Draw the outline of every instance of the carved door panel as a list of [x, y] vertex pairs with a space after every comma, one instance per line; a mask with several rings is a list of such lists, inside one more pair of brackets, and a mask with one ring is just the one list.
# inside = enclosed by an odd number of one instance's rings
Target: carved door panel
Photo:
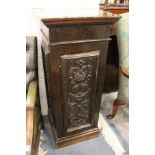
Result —
[[91, 52], [74, 54], [64, 55], [61, 56], [61, 76], [62, 84], [63, 106], [64, 127], [67, 133], [75, 132], [93, 126], [93, 113], [95, 102], [96, 90], [98, 73], [99, 59], [99, 51], [93, 51]]

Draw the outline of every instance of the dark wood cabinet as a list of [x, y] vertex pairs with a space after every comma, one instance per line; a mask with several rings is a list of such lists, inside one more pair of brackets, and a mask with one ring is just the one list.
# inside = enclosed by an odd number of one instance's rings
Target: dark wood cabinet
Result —
[[47, 91], [49, 111], [49, 115], [53, 132], [55, 142], [56, 146], [60, 147], [84, 140], [89, 139], [96, 136], [99, 132], [98, 126], [98, 122], [100, 107], [101, 98], [103, 86], [106, 63], [107, 51], [109, 39], [110, 30], [110, 26], [120, 18], [118, 15], [114, 15], [109, 13], [101, 12], [99, 14], [94, 16], [86, 17], [81, 16], [71, 17], [63, 18], [65, 17], [53, 17], [52, 14], [47, 18], [40, 17], [41, 24], [42, 40], [42, 49]]

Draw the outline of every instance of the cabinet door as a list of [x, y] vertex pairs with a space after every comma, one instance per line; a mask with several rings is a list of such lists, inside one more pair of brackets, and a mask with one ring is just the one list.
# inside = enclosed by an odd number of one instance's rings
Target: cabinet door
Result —
[[63, 55], [60, 57], [61, 61], [61, 73], [63, 101], [63, 113], [64, 125], [66, 132], [66, 133], [70, 133], [85, 129], [90, 128], [93, 126], [93, 112], [95, 104], [96, 91], [97, 83], [98, 72], [99, 62], [99, 51], [93, 51], [91, 52], [83, 53], [71, 54]]

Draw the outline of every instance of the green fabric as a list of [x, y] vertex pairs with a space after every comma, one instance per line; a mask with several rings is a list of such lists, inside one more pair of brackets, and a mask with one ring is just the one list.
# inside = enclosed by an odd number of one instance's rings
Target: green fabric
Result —
[[129, 100], [129, 78], [125, 76], [122, 72], [123, 71], [119, 71], [119, 82], [118, 95], [118, 99], [122, 101], [126, 104], [128, 104]]
[[[119, 55], [119, 66], [130, 69], [129, 68], [129, 30], [128, 26], [129, 22], [129, 13], [128, 13], [121, 14], [122, 18], [118, 21], [116, 25], [117, 39]], [[129, 78], [124, 75], [120, 70], [119, 73], [119, 84], [118, 95], [118, 99], [119, 99], [124, 102], [127, 103], [129, 102]]]
[[125, 68], [129, 68], [129, 27], [128, 29], [129, 21], [129, 13], [128, 13], [121, 14], [122, 18], [116, 23], [116, 30], [117, 42], [119, 54], [119, 64], [120, 66]]

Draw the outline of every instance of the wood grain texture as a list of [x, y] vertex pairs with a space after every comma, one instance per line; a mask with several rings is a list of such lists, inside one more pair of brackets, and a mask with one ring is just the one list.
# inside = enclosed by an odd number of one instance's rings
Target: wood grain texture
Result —
[[105, 8], [104, 10], [108, 12], [110, 12], [116, 14], [120, 14], [124, 13], [129, 12], [129, 9], [127, 8]]
[[27, 151], [27, 155], [37, 155], [38, 148], [39, 144], [40, 126], [41, 128], [40, 123], [40, 112], [38, 108], [39, 107], [35, 107], [33, 108], [27, 108], [26, 111], [26, 143]]
[[112, 13], [117, 14], [121, 14], [127, 12], [129, 12], [129, 4], [127, 4], [121, 3], [121, 0], [120, 3], [121, 4], [116, 4], [116, 2], [113, 4], [107, 5], [109, 4], [105, 2], [103, 5], [103, 3], [99, 3], [101, 4], [99, 5], [101, 10], [102, 10]]
[[36, 155], [38, 150], [39, 143], [40, 127], [40, 110], [38, 98], [38, 92], [37, 81], [32, 81], [29, 85], [29, 87], [27, 95], [26, 106], [26, 142], [27, 152], [26, 150], [27, 155]]
[[[87, 9], [83, 10], [83, 14], [82, 14], [78, 12], [74, 12], [76, 11], [71, 9], [69, 10], [68, 10], [61, 15], [59, 14], [59, 10], [55, 10], [55, 11], [56, 12], [52, 13], [54, 11], [50, 10], [49, 12], [43, 11], [39, 11], [39, 10], [35, 12], [40, 19], [43, 24], [47, 27], [49, 28], [54, 27], [60, 26], [79, 25], [92, 25], [95, 23], [98, 25], [108, 24], [112, 24], [116, 22], [120, 16], [118, 15], [112, 14], [103, 10], [98, 10], [97, 12], [93, 10], [89, 13], [87, 15]], [[80, 14], [79, 16], [77, 15]]]
[[41, 27], [42, 37], [42, 49], [44, 61], [44, 67], [46, 79], [46, 85], [48, 93], [49, 116], [56, 146], [63, 146], [67, 145], [86, 139], [96, 136], [99, 131], [97, 127], [99, 115], [102, 91], [104, 79], [107, 51], [109, 39], [110, 29], [110, 24], [113, 23], [119, 19], [119, 16], [111, 15], [107, 15], [96, 16], [98, 17], [55, 18], [41, 19], [41, 21], [44, 26]]
[[78, 134], [75, 134], [71, 136], [68, 136], [61, 138], [54, 137], [55, 143], [55, 147], [58, 148], [64, 147], [69, 145], [73, 144], [87, 140], [97, 137], [99, 134], [99, 129], [97, 128], [96, 128], [82, 132]]

